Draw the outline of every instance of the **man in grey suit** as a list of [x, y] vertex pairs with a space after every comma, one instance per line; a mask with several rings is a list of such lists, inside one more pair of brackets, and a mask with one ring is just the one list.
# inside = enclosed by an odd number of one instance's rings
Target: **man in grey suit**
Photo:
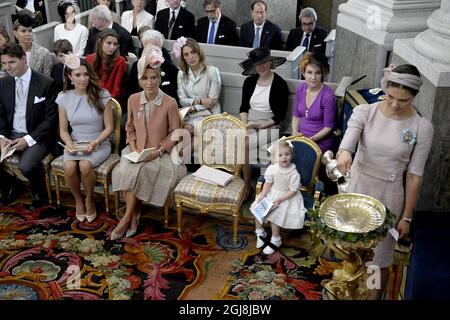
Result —
[[[33, 205], [38, 206], [44, 204], [47, 199], [44, 174], [41, 162], [52, 149], [57, 135], [58, 119], [58, 113], [55, 101], [57, 91], [55, 87], [55, 81], [51, 78], [36, 72], [27, 66], [26, 55], [22, 47], [14, 43], [8, 43], [0, 48], [0, 56], [2, 68], [6, 71], [8, 75], [0, 79], [0, 150], [8, 144], [17, 150], [14, 152], [20, 154], [19, 170], [31, 183], [33, 199]], [[2, 202], [7, 203], [13, 201], [13, 177], [9, 176], [0, 166], [0, 173], [2, 177]]]

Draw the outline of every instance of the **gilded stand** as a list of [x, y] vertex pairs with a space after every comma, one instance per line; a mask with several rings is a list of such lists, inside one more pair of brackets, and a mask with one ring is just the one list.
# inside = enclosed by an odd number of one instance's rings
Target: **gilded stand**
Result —
[[370, 196], [353, 193], [342, 193], [326, 198], [318, 210], [312, 213], [311, 229], [317, 237], [323, 240], [327, 247], [333, 251], [338, 258], [342, 259], [342, 268], [334, 270], [332, 279], [323, 280], [322, 285], [329, 300], [364, 300], [368, 298], [366, 263], [373, 259], [373, 249], [378, 241], [384, 238], [393, 220], [393, 214], [386, 214], [386, 210], [380, 201]]

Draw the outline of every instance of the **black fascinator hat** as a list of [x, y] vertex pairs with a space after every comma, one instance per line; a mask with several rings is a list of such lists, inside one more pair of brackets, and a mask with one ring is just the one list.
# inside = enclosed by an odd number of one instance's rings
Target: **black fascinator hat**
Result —
[[260, 64], [264, 63], [268, 61], [272, 61], [272, 68], [276, 68], [286, 62], [286, 58], [282, 57], [271, 56], [270, 52], [270, 48], [266, 47], [259, 47], [252, 50], [247, 54], [249, 58], [238, 64], [245, 70], [241, 73], [244, 75], [253, 75], [257, 74], [256, 71], [256, 66]]

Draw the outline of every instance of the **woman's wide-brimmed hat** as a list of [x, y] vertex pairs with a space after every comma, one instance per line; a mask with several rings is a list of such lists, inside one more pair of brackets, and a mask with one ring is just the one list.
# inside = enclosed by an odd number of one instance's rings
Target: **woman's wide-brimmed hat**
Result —
[[256, 66], [260, 64], [264, 63], [268, 61], [272, 61], [272, 68], [276, 68], [286, 62], [286, 58], [282, 57], [270, 56], [270, 48], [266, 47], [259, 47], [252, 50], [247, 54], [249, 58], [239, 64], [244, 70], [242, 73], [244, 75], [253, 75], [257, 74], [256, 70]]

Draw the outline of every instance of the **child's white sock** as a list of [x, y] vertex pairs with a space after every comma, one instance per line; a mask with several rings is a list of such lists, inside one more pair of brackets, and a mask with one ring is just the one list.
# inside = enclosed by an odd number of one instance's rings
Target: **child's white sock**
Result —
[[256, 228], [255, 231], [256, 235], [259, 236], [265, 236], [266, 232], [265, 232], [264, 228]]
[[273, 236], [272, 235], [271, 240], [272, 243], [277, 245], [278, 247], [281, 243], [281, 236]]
[[255, 230], [256, 236], [256, 248], [260, 248], [264, 245], [264, 241], [260, 238], [262, 237], [266, 237], [267, 234], [263, 228], [258, 228]]

